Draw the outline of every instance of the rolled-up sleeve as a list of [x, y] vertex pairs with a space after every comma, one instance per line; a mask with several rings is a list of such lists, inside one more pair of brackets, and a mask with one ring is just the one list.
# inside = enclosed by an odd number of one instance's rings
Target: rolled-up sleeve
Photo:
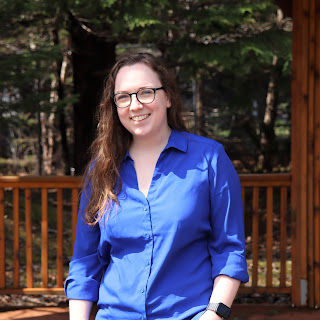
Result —
[[69, 275], [65, 282], [65, 292], [68, 299], [76, 299], [94, 301], [98, 301], [100, 282], [103, 270], [103, 267], [100, 262], [99, 258], [98, 249], [100, 238], [100, 230], [99, 225], [90, 226], [84, 222], [84, 210], [88, 203], [91, 192], [90, 189], [90, 185], [82, 191], [78, 215], [76, 235], [72, 260], [69, 265]]
[[209, 251], [211, 255], [212, 263], [212, 278], [223, 274], [246, 283], [249, 279], [247, 269], [245, 246], [243, 205], [240, 181], [231, 161], [226, 154], [222, 146], [220, 144], [212, 158], [209, 172], [210, 190], [210, 204], [211, 208], [210, 217], [210, 221], [212, 230], [209, 241]]

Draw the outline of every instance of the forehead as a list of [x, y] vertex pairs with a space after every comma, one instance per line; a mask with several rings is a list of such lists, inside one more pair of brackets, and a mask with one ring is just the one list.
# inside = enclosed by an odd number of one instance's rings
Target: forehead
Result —
[[136, 64], [127, 66], [123, 66], [118, 72], [115, 81], [115, 91], [134, 89], [138, 89], [142, 87], [151, 86], [158, 86], [162, 84], [158, 75], [152, 68], [147, 65], [143, 63], [138, 63]]

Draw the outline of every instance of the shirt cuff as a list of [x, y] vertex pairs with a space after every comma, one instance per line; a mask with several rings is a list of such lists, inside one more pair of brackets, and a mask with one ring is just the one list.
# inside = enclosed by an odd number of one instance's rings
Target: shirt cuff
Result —
[[213, 279], [219, 275], [225, 275], [235, 279], [239, 280], [243, 283], [249, 282], [249, 276], [247, 270], [247, 263], [245, 257], [234, 252], [225, 252], [227, 253], [217, 254], [212, 257], [212, 277]]
[[64, 287], [65, 291], [65, 293], [68, 299], [75, 299], [88, 300], [94, 302], [98, 301], [100, 283], [93, 279], [80, 276], [74, 277], [71, 276], [66, 279]]

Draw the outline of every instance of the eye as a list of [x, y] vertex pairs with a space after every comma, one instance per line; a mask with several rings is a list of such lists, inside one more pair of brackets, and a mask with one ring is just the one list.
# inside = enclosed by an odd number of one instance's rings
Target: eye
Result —
[[144, 89], [138, 92], [140, 93], [138, 94], [143, 95], [152, 95], [154, 93], [152, 89]]
[[127, 94], [117, 94], [116, 97], [116, 101], [118, 101], [125, 100], [129, 98], [129, 95]]

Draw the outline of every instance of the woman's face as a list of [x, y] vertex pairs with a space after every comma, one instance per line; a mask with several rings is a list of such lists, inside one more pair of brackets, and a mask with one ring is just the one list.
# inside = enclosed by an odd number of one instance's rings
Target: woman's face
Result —
[[[148, 104], [139, 103], [135, 94], [131, 96], [131, 104], [126, 108], [117, 108], [118, 115], [121, 123], [132, 135], [133, 139], [140, 138], [149, 138], [161, 135], [166, 135], [170, 130], [167, 119], [167, 109], [171, 107], [171, 101], [164, 90], [156, 90], [154, 101]], [[158, 74], [145, 64], [141, 63], [139, 63], [129, 66], [125, 66], [120, 69], [116, 77], [115, 82], [114, 94], [121, 93], [134, 93], [143, 88], [158, 88], [162, 86]]]

